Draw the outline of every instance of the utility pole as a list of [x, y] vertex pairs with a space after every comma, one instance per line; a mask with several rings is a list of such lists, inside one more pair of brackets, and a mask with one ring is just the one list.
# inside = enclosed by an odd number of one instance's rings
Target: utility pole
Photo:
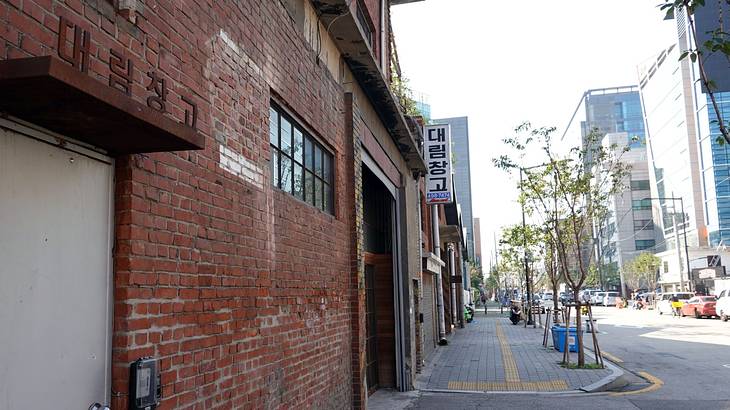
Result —
[[681, 256], [678, 228], [676, 218], [676, 201], [680, 201], [680, 207], [682, 216], [682, 220], [684, 241], [684, 249], [686, 266], [686, 270], [688, 277], [689, 290], [692, 290], [690, 274], [691, 271], [688, 250], [687, 235], [684, 206], [682, 197], [675, 197], [648, 198], [644, 198], [647, 200], [673, 201], [672, 210], [672, 215], [675, 240], [677, 248], [677, 255], [679, 264], [680, 284], [680, 290], [684, 292], [684, 278], [682, 270], [683, 266]]
[[690, 291], [694, 291], [693, 290], [692, 282], [690, 276], [691, 272], [690, 263], [688, 252], [687, 238], [687, 234], [686, 230], [687, 224], [685, 221], [685, 214], [683, 202], [683, 198], [679, 197], [680, 204], [681, 208], [682, 220], [683, 230], [684, 244], [686, 264], [686, 269], [689, 288]]
[[677, 223], [676, 212], [673, 212], [672, 215], [674, 234], [676, 247], [676, 252], [678, 260], [678, 264], [680, 283], [680, 291], [684, 292], [685, 288], [684, 281], [682, 257], [681, 256], [680, 243]]

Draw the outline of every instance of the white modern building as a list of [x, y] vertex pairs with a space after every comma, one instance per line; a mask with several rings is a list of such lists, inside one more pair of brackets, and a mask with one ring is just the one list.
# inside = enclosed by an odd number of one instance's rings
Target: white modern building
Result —
[[[594, 227], [595, 231], [599, 233], [598, 246], [601, 263], [601, 272], [609, 278], [614, 278], [624, 265], [642, 252], [654, 252], [655, 244], [654, 222], [652, 216], [651, 203], [649, 199], [651, 195], [646, 150], [644, 146], [631, 144], [631, 139], [626, 132], [619, 133], [607, 133], [601, 143], [607, 148], [614, 146], [616, 153], [620, 158], [622, 162], [630, 167], [630, 173], [624, 183], [627, 188], [610, 197], [608, 217]], [[627, 145], [633, 145], [630, 150], [623, 152]], [[608, 287], [614, 287], [618, 284], [608, 282]]]

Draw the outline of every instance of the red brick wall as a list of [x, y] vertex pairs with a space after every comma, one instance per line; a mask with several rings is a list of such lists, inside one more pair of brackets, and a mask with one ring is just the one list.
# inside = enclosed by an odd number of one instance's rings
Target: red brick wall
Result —
[[[164, 408], [349, 408], [352, 402], [350, 328], [351, 267], [348, 217], [354, 199], [346, 193], [345, 137], [342, 90], [324, 66], [317, 65], [315, 56], [279, 1], [212, 2], [145, 0], [134, 25], [116, 13], [108, 1], [8, 0], [0, 3], [0, 59], [56, 54], [58, 16], [63, 16], [92, 33], [89, 77], [107, 83], [109, 48], [121, 50], [135, 62], [133, 97], [144, 103], [147, 70], [157, 70], [169, 81], [168, 115], [182, 120], [184, 107], [179, 94], [192, 95], [199, 107], [198, 129], [206, 138], [206, 150], [119, 157], [116, 163], [116, 234], [114, 264], [113, 407], [126, 408], [128, 364], [141, 356], [155, 356], [161, 360]], [[268, 108], [272, 92], [336, 154], [336, 216], [327, 215], [269, 186]], [[262, 172], [260, 184], [244, 180], [219, 168], [219, 140]]]

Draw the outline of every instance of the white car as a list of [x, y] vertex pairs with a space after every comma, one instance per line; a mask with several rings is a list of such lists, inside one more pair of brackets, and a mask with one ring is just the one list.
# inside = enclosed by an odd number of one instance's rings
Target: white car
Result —
[[730, 318], [730, 290], [724, 290], [718, 295], [718, 299], [716, 303], [715, 308], [717, 315], [724, 321], [728, 321]]
[[597, 292], [591, 296], [591, 303], [592, 305], [596, 305], [603, 304], [604, 297], [606, 296], [607, 292]]
[[696, 295], [690, 292], [669, 292], [667, 293], [662, 293], [657, 295], [657, 309], [660, 315], [665, 314], [663, 313], [671, 314], [673, 309], [672, 310], [671, 300], [673, 296], [677, 296], [678, 300], [683, 303], [685, 303]]
[[620, 297], [620, 296], [619, 292], [606, 292], [603, 298], [602, 305], [605, 306], [615, 306], [617, 301]]

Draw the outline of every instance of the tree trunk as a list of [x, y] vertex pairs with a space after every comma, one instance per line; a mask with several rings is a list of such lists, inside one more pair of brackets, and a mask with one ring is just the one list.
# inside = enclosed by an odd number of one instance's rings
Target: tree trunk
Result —
[[553, 319], [554, 323], [558, 324], [558, 313], [559, 309], [558, 300], [558, 285], [557, 280], [553, 280], [552, 282], [553, 300]]
[[[577, 304], [576, 309], [576, 313], [575, 317], [576, 323], [576, 340], [578, 348], [578, 367], [581, 368], [585, 365], [585, 359], [583, 345], [583, 340], [581, 318], [581, 309], [582, 303], [578, 295], [579, 293], [579, 288], [577, 289], [573, 289], [574, 293], [574, 298]], [[566, 330], [568, 333], [565, 334], [567, 338], [569, 334], [569, 324], [566, 324]]]

